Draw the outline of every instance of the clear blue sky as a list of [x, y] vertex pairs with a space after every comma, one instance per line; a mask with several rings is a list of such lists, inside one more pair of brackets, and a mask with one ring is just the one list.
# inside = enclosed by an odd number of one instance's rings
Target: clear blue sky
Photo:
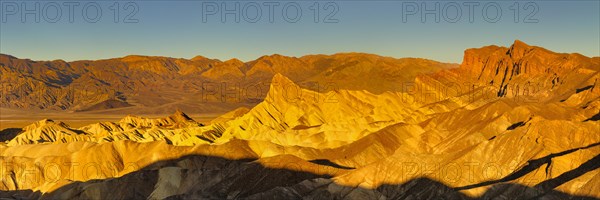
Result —
[[[494, 44], [508, 47], [515, 39], [560, 52], [577, 52], [589, 56], [600, 56], [600, 0], [574, 1], [534, 1], [532, 5], [524, 1], [480, 1], [478, 6], [474, 6], [473, 23], [469, 22], [469, 8], [460, 1], [456, 4], [446, 1], [425, 1], [426, 9], [433, 9], [436, 2], [440, 4], [440, 9], [432, 12], [440, 14], [440, 21], [436, 24], [433, 14], [425, 15], [427, 21], [421, 22], [422, 3], [410, 1], [336, 1], [329, 5], [327, 1], [281, 1], [278, 6], [273, 6], [273, 23], [269, 19], [267, 1], [225, 1], [225, 6], [232, 10], [239, 2], [240, 23], [236, 23], [233, 15], [226, 15], [226, 21], [222, 23], [220, 13], [224, 8], [220, 1], [197, 1], [189, 0], [167, 1], [138, 1], [126, 7], [127, 1], [82, 1], [74, 8], [73, 23], [69, 22], [69, 10], [64, 1], [12, 1], [0, 0], [0, 52], [18, 57], [39, 60], [63, 59], [67, 61], [119, 57], [132, 54], [191, 58], [198, 55], [225, 60], [236, 57], [247, 62], [263, 55], [278, 54], [297, 56], [312, 54], [330, 54], [340, 52], [364, 52], [396, 57], [420, 57], [446, 62], [461, 63], [464, 49]], [[96, 2], [103, 14], [96, 23], [89, 23], [84, 19], [94, 20], [96, 14], [94, 5], [88, 5], [86, 15], [83, 15], [83, 7], [91, 2]], [[486, 19], [483, 7], [491, 2], [500, 5], [502, 15], [496, 23], [491, 23], [496, 15], [495, 6], [487, 6]], [[132, 12], [134, 7], [139, 11], [131, 19], [137, 19], [138, 23], [123, 23], [125, 17]], [[26, 14], [24, 23], [21, 13], [25, 8], [39, 14], [40, 22], [36, 23], [34, 14]], [[293, 21], [296, 14], [294, 5], [299, 5], [303, 13], [295, 24], [285, 20]], [[338, 23], [323, 23], [325, 17], [337, 8], [337, 12], [329, 21]], [[114, 22], [115, 7], [110, 7], [116, 2], [119, 6], [118, 24]], [[319, 5], [318, 23], [314, 22], [315, 2]], [[519, 5], [518, 23], [514, 22], [515, 2]], [[535, 10], [538, 11], [528, 20], [538, 23], [524, 23], [524, 19]], [[257, 15], [256, 4], [261, 8], [261, 17], [254, 19]], [[60, 6], [61, 16], [57, 18], [56, 5]], [[461, 15], [458, 19], [456, 5], [460, 5]], [[285, 4], [287, 7], [287, 18], [283, 16]], [[213, 13], [215, 4], [220, 11]], [[35, 11], [35, 2], [41, 6]], [[417, 4], [418, 11], [412, 12]], [[248, 21], [258, 20], [255, 24]], [[454, 23], [446, 21], [459, 20]]]

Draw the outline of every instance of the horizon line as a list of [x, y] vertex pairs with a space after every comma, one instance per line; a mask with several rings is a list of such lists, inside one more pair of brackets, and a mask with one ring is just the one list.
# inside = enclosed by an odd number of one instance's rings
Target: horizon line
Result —
[[[148, 57], [152, 57], [169, 58], [178, 59], [191, 60], [197, 57], [203, 57], [207, 59], [221, 61], [219, 62], [224, 62], [232, 60], [238, 60], [244, 63], [255, 61], [263, 57], [268, 56], [282, 56], [292, 58], [300, 58], [310, 56], [333, 56], [343, 54], [363, 54], [389, 58], [396, 59], [421, 59], [433, 61], [446, 64], [462, 64], [460, 63], [451, 62], [445, 61], [441, 61], [430, 58], [418, 57], [398, 57], [374, 53], [355, 51], [340, 51], [333, 53], [322, 53], [306, 54], [298, 56], [299, 55], [287, 55], [278, 53], [266, 54], [257, 57], [253, 59], [247, 60], [243, 60], [237, 57], [231, 57], [226, 59], [220, 58], [213, 58], [198, 54], [190, 58], [178, 57], [179, 56], [157, 55], [153, 55], [135, 54], [135, 53], [114, 57], [91, 59], [83, 59], [67, 60], [62, 58], [50, 59], [37, 59], [29, 57], [21, 57], [6, 53], [0, 52], [0, 55], [4, 55], [18, 59], [30, 60], [37, 62], [44, 62], [61, 61], [68, 62], [95, 61], [116, 59], [120, 59], [132, 56]], [[593, 55], [595, 56], [588, 55], [578, 52], [559, 52], [544, 48], [544, 47], [529, 44], [522, 41], [516, 38], [513, 43], [509, 46], [501, 46], [496, 44], [492, 44], [479, 47], [474, 47], [465, 49], [464, 51], [471, 49], [475, 49], [493, 46], [500, 47], [509, 48], [516, 43], [520, 42], [532, 47], [540, 48], [551, 51], [556, 53], [567, 54], [578, 54], [590, 58], [596, 58], [600, 57], [600, 55]]]

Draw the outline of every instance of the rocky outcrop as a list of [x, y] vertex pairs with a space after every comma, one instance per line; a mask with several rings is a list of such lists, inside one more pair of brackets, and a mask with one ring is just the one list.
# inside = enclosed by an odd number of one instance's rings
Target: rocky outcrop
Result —
[[525, 88], [531, 93], [536, 93], [539, 97], [544, 98], [561, 87], [573, 90], [580, 86], [582, 81], [585, 82], [595, 81], [597, 78], [598, 66], [600, 63], [598, 59], [589, 58], [578, 54], [555, 53], [540, 47], [531, 46], [517, 39], [512, 46], [507, 48], [505, 47], [489, 46], [477, 49], [470, 49], [466, 50], [463, 62], [460, 68], [463, 73], [474, 81], [482, 85], [489, 85], [497, 88], [497, 92], [496, 96], [500, 97], [509, 96], [513, 97]]

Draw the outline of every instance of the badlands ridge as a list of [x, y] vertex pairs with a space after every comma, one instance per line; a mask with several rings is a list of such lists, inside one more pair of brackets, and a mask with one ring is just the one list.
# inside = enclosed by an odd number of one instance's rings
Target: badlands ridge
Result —
[[[193, 74], [199, 69], [203, 77], [254, 80], [269, 78], [268, 91], [259, 102], [236, 108], [206, 124], [197, 122], [182, 112], [197, 106], [187, 106], [164, 118], [150, 118], [128, 115], [118, 121], [97, 123], [74, 128], [63, 122], [45, 119], [26, 126], [0, 144], [2, 182], [0, 196], [20, 199], [237, 199], [478, 199], [594, 199], [599, 198], [600, 172], [600, 58], [554, 52], [517, 41], [511, 47], [489, 46], [466, 50], [463, 62], [459, 67], [420, 59], [400, 62], [396, 59], [367, 55], [306, 56], [299, 59], [269, 58], [271, 64], [244, 63], [235, 60], [223, 62], [200, 57], [189, 60], [178, 60], [168, 65], [145, 66], [144, 70], [155, 70], [167, 75], [159, 77], [149, 72], [133, 72], [131, 80], [143, 80], [144, 75], [167, 83], [172, 73]], [[69, 66], [72, 71], [54, 72], [63, 74], [35, 75], [43, 67], [12, 57], [2, 61], [2, 80], [25, 84], [13, 87], [28, 91], [28, 97], [4, 96], [1, 105], [13, 108], [76, 109], [99, 104], [83, 100], [67, 101], [59, 97], [66, 82], [77, 82], [82, 76], [106, 77], [114, 83], [123, 83], [121, 75], [97, 75], [100, 66], [85, 65], [93, 61], [79, 61], [75, 64], [56, 63], [45, 65], [49, 69], [61, 65]], [[332, 80], [341, 87], [315, 91], [297, 83], [311, 80]], [[113, 94], [121, 102], [128, 102], [137, 109], [153, 106], [149, 102], [131, 101], [136, 96], [127, 91]], [[55, 76], [53, 85], [38, 86], [33, 80], [44, 82]], [[208, 69], [195, 68], [192, 62], [211, 63]], [[124, 57], [122, 62], [137, 62], [142, 57]], [[95, 84], [101, 90], [113, 84]], [[93, 101], [116, 99], [106, 96]], [[33, 101], [36, 95], [45, 101]], [[150, 58], [170, 62], [167, 58]], [[103, 61], [108, 66], [115, 61]], [[188, 104], [179, 102], [170, 106]]]

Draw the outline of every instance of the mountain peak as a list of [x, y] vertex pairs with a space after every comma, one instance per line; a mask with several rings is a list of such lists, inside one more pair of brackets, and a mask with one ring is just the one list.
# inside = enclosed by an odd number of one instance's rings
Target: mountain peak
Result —
[[[277, 53], [266, 56], [267, 57], [277, 58], [278, 57], [289, 57], [287, 56], [286, 56], [279, 54], [275, 54]], [[263, 57], [265, 57], [264, 55]]]
[[266, 98], [267, 99], [276, 100], [273, 98], [277, 98], [281, 97], [282, 93], [284, 93], [286, 89], [292, 89], [296, 88], [294, 86], [298, 87], [296, 84], [287, 77], [279, 73], [278, 73], [273, 76], [273, 77], [270, 84], [270, 88]]
[[193, 61], [201, 61], [210, 60], [209, 58], [199, 55], [197, 56], [196, 56], [190, 59]]
[[518, 59], [522, 57], [532, 49], [532, 46], [529, 45], [519, 40], [515, 40], [513, 44], [509, 49], [507, 53], [509, 55], [513, 58], [514, 58]]
[[289, 79], [289, 78], [285, 76], [280, 73], [276, 73], [273, 77], [271, 81], [272, 85], [275, 83], [281, 85], [286, 85], [292, 83], [290, 84], [295, 84], [294, 82]]
[[528, 48], [531, 47], [531, 46], [520, 40], [516, 39], [511, 46], [526, 47]]
[[141, 61], [145, 60], [149, 58], [148, 56], [136, 55], [128, 55], [126, 56], [121, 58], [122, 61], [127, 62], [132, 62]]
[[193, 119], [179, 109], [177, 109], [175, 113], [172, 115], [170, 116], [174, 119], [177, 119], [181, 121], [189, 121], [193, 120]]
[[230, 59], [225, 61], [225, 63], [237, 64], [240, 65], [238, 64], [243, 64], [244, 62], [236, 58], [232, 58]]
[[257, 63], [261, 63], [266, 64], [270, 66], [279, 65], [284, 65], [290, 68], [291, 68], [292, 63], [297, 63], [300, 59], [296, 57], [282, 55], [280, 54], [272, 54], [270, 55], [265, 55], [258, 58], [254, 60], [249, 62], [250, 63], [256, 64]]

